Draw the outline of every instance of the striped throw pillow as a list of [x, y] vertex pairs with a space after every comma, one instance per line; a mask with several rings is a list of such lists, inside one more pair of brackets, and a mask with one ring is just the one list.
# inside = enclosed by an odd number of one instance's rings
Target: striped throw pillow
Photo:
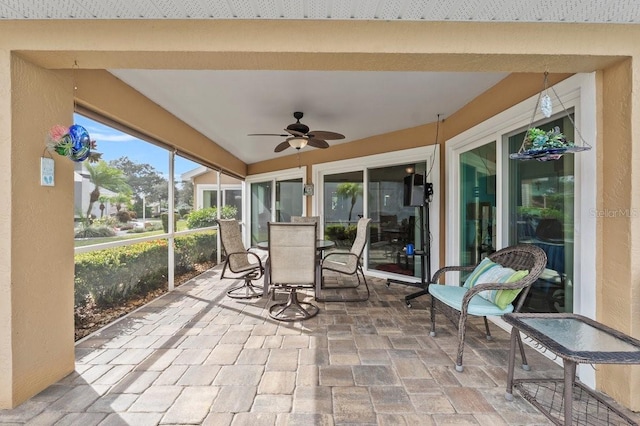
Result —
[[[516, 271], [510, 268], [507, 268], [497, 265], [480, 275], [475, 283], [476, 285], [486, 283], [510, 283], [515, 282], [527, 276], [530, 271], [524, 270], [520, 271]], [[503, 290], [499, 289], [481, 291], [478, 295], [495, 304], [501, 309], [505, 309], [517, 296], [520, 293], [521, 289], [507, 289]]]

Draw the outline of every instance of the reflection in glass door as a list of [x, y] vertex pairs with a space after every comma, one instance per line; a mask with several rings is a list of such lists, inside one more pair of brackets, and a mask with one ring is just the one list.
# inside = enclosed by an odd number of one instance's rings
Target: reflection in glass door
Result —
[[272, 181], [251, 183], [251, 245], [253, 246], [259, 242], [266, 241], [268, 237], [267, 223], [271, 221], [272, 191]]
[[[420, 195], [415, 203], [405, 199], [405, 178], [413, 179], [414, 171], [422, 184], [425, 163], [418, 164], [418, 171], [415, 164], [408, 164], [369, 169], [368, 178], [368, 209], [371, 220], [367, 269], [418, 277], [421, 276], [420, 256], [407, 255], [406, 248], [407, 244], [413, 244], [416, 251], [424, 250], [422, 244], [424, 227], [422, 217], [424, 210], [423, 206], [410, 205], [424, 202], [424, 195]], [[425, 187], [420, 187], [421, 192]]]
[[[537, 312], [573, 312], [573, 240], [574, 218], [574, 155], [565, 155], [560, 160], [543, 162], [533, 161], [510, 161], [509, 166], [509, 244], [524, 243], [536, 244], [547, 253], [547, 268], [531, 289], [522, 311]], [[574, 140], [573, 126], [567, 117], [536, 126], [546, 131], [557, 125], [569, 140]], [[517, 152], [524, 137], [525, 132], [509, 137], [509, 152]]]
[[324, 232], [325, 238], [334, 241], [337, 247], [350, 247], [355, 239], [357, 221], [363, 216], [363, 171], [356, 171], [343, 173], [324, 175], [324, 188], [323, 192], [324, 200]]
[[494, 244], [496, 236], [495, 232], [496, 204], [496, 143], [495, 141], [460, 154], [460, 259], [462, 265], [474, 265], [478, 263], [489, 254], [495, 251]]
[[302, 178], [288, 180], [276, 181], [276, 204], [275, 209], [277, 222], [291, 222], [291, 216], [301, 216], [303, 212], [303, 189]]

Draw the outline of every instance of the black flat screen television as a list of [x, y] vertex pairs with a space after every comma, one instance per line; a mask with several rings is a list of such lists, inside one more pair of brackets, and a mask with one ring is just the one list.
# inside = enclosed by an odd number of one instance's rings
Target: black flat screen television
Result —
[[412, 174], [404, 177], [404, 191], [403, 196], [404, 206], [423, 206], [425, 202], [425, 191], [424, 176], [420, 174]]

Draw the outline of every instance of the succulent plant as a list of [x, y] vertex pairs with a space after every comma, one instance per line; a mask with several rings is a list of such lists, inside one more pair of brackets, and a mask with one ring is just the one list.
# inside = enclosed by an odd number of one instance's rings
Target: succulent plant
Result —
[[557, 126], [549, 131], [545, 131], [538, 128], [529, 128], [526, 133], [524, 143], [524, 150], [542, 150], [556, 148], [563, 148], [573, 146], [573, 142], [567, 140], [564, 134], [560, 130]]

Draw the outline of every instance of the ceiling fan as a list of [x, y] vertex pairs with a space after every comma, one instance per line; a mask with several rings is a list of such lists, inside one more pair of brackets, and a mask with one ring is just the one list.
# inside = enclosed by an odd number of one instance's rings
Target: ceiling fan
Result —
[[338, 133], [327, 131], [310, 131], [308, 126], [299, 122], [303, 116], [303, 112], [294, 112], [293, 115], [297, 121], [287, 126], [284, 130], [289, 133], [281, 134], [250, 134], [247, 136], [274, 136], [285, 137], [286, 139], [275, 147], [274, 152], [280, 152], [291, 146], [299, 150], [307, 145], [318, 148], [324, 149], [330, 147], [326, 140], [332, 140], [345, 139], [344, 135]]

